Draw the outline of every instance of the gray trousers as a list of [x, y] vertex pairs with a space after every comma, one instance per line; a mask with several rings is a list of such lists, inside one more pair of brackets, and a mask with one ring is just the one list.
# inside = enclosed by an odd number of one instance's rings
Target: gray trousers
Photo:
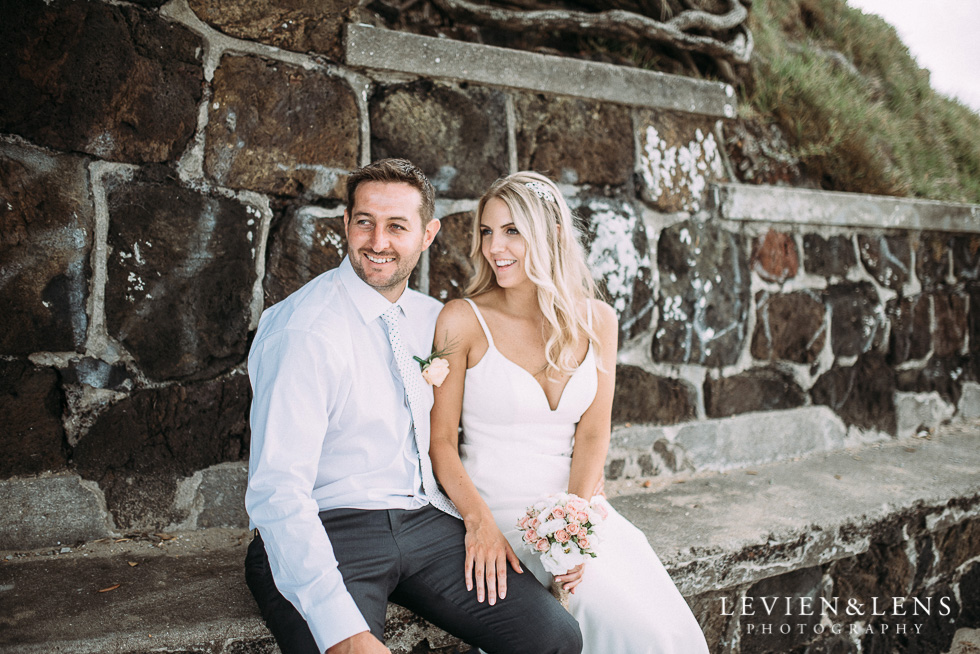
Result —
[[[464, 581], [464, 523], [430, 506], [414, 510], [374, 510], [340, 509], [321, 512], [320, 518], [330, 538], [346, 586], [374, 635], [384, 642], [385, 612], [389, 600], [405, 607], [452, 634], [488, 653], [515, 654], [578, 654], [583, 644], [577, 623], [530, 573], [518, 574], [508, 567], [507, 597], [493, 605], [477, 602], [475, 590], [467, 592]], [[283, 654], [318, 654], [317, 646], [303, 617], [276, 589], [261, 536], [257, 535], [249, 546], [245, 563], [246, 581]]]

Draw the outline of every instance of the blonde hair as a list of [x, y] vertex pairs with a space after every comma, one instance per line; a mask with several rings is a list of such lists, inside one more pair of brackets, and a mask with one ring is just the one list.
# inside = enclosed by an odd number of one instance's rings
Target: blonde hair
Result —
[[465, 290], [466, 296], [475, 296], [498, 287], [491, 265], [482, 254], [481, 226], [483, 213], [488, 202], [495, 198], [505, 202], [515, 226], [526, 244], [525, 271], [536, 287], [538, 304], [551, 329], [546, 344], [546, 357], [549, 369], [566, 375], [574, 372], [578, 365], [576, 353], [584, 339], [589, 339], [597, 349], [600, 341], [585, 314], [578, 310], [584, 301], [591, 301], [597, 297], [596, 287], [586, 263], [586, 259], [572, 215], [557, 186], [549, 179], [537, 173], [524, 171], [497, 180], [480, 199], [474, 222], [470, 257], [474, 272]]

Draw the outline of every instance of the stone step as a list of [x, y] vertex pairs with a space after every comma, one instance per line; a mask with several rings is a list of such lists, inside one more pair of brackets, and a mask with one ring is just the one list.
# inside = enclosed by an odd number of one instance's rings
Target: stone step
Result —
[[[608, 489], [613, 504], [646, 533], [705, 628], [713, 652], [766, 651], [745, 647], [752, 637], [747, 617], [725, 615], [719, 600], [726, 597], [728, 609], [763, 585], [812, 577], [824, 584], [853, 560], [865, 565], [872, 553], [908, 551], [909, 565], [926, 580], [956, 590], [959, 640], [971, 635], [964, 630], [980, 613], [980, 424], [968, 423], [939, 429], [928, 439], [906, 439], [722, 473], [700, 473], [661, 479], [610, 481]], [[0, 552], [0, 651], [7, 653], [140, 654], [144, 652], [200, 652], [230, 654], [277, 651], [258, 615], [242, 579], [242, 564], [250, 535], [245, 530], [215, 528], [169, 534], [140, 534], [125, 540], [108, 538], [63, 548]], [[388, 615], [389, 645], [396, 653], [465, 650], [457, 641], [394, 605]], [[945, 653], [953, 636], [950, 630], [944, 649], [918, 649]]]

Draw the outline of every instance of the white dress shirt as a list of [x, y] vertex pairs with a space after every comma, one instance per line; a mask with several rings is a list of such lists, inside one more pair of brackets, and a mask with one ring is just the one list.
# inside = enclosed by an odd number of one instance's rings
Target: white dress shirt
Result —
[[[329, 539], [317, 514], [322, 510], [340, 508], [379, 509], [413, 509], [426, 505], [410, 412], [381, 314], [393, 304], [358, 277], [346, 257], [338, 269], [324, 273], [262, 314], [248, 360], [248, 371], [253, 390], [249, 479], [245, 502], [251, 525], [260, 529], [276, 585], [306, 620], [321, 651], [369, 627], [346, 589]], [[399, 331], [405, 344], [423, 359], [431, 352], [435, 322], [442, 305], [434, 299], [407, 289], [397, 301], [404, 311]], [[419, 446], [427, 457], [432, 389], [425, 385], [418, 429]]]

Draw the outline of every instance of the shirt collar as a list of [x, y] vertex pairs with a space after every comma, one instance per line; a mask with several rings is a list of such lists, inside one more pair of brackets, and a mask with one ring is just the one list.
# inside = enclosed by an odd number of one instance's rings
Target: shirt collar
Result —
[[[376, 290], [359, 277], [353, 268], [347, 255], [337, 270], [341, 280], [351, 299], [365, 323], [369, 323], [377, 319], [393, 304]], [[410, 318], [415, 314], [415, 310], [419, 305], [419, 296], [406, 287], [397, 302], [401, 307], [406, 316]]]

